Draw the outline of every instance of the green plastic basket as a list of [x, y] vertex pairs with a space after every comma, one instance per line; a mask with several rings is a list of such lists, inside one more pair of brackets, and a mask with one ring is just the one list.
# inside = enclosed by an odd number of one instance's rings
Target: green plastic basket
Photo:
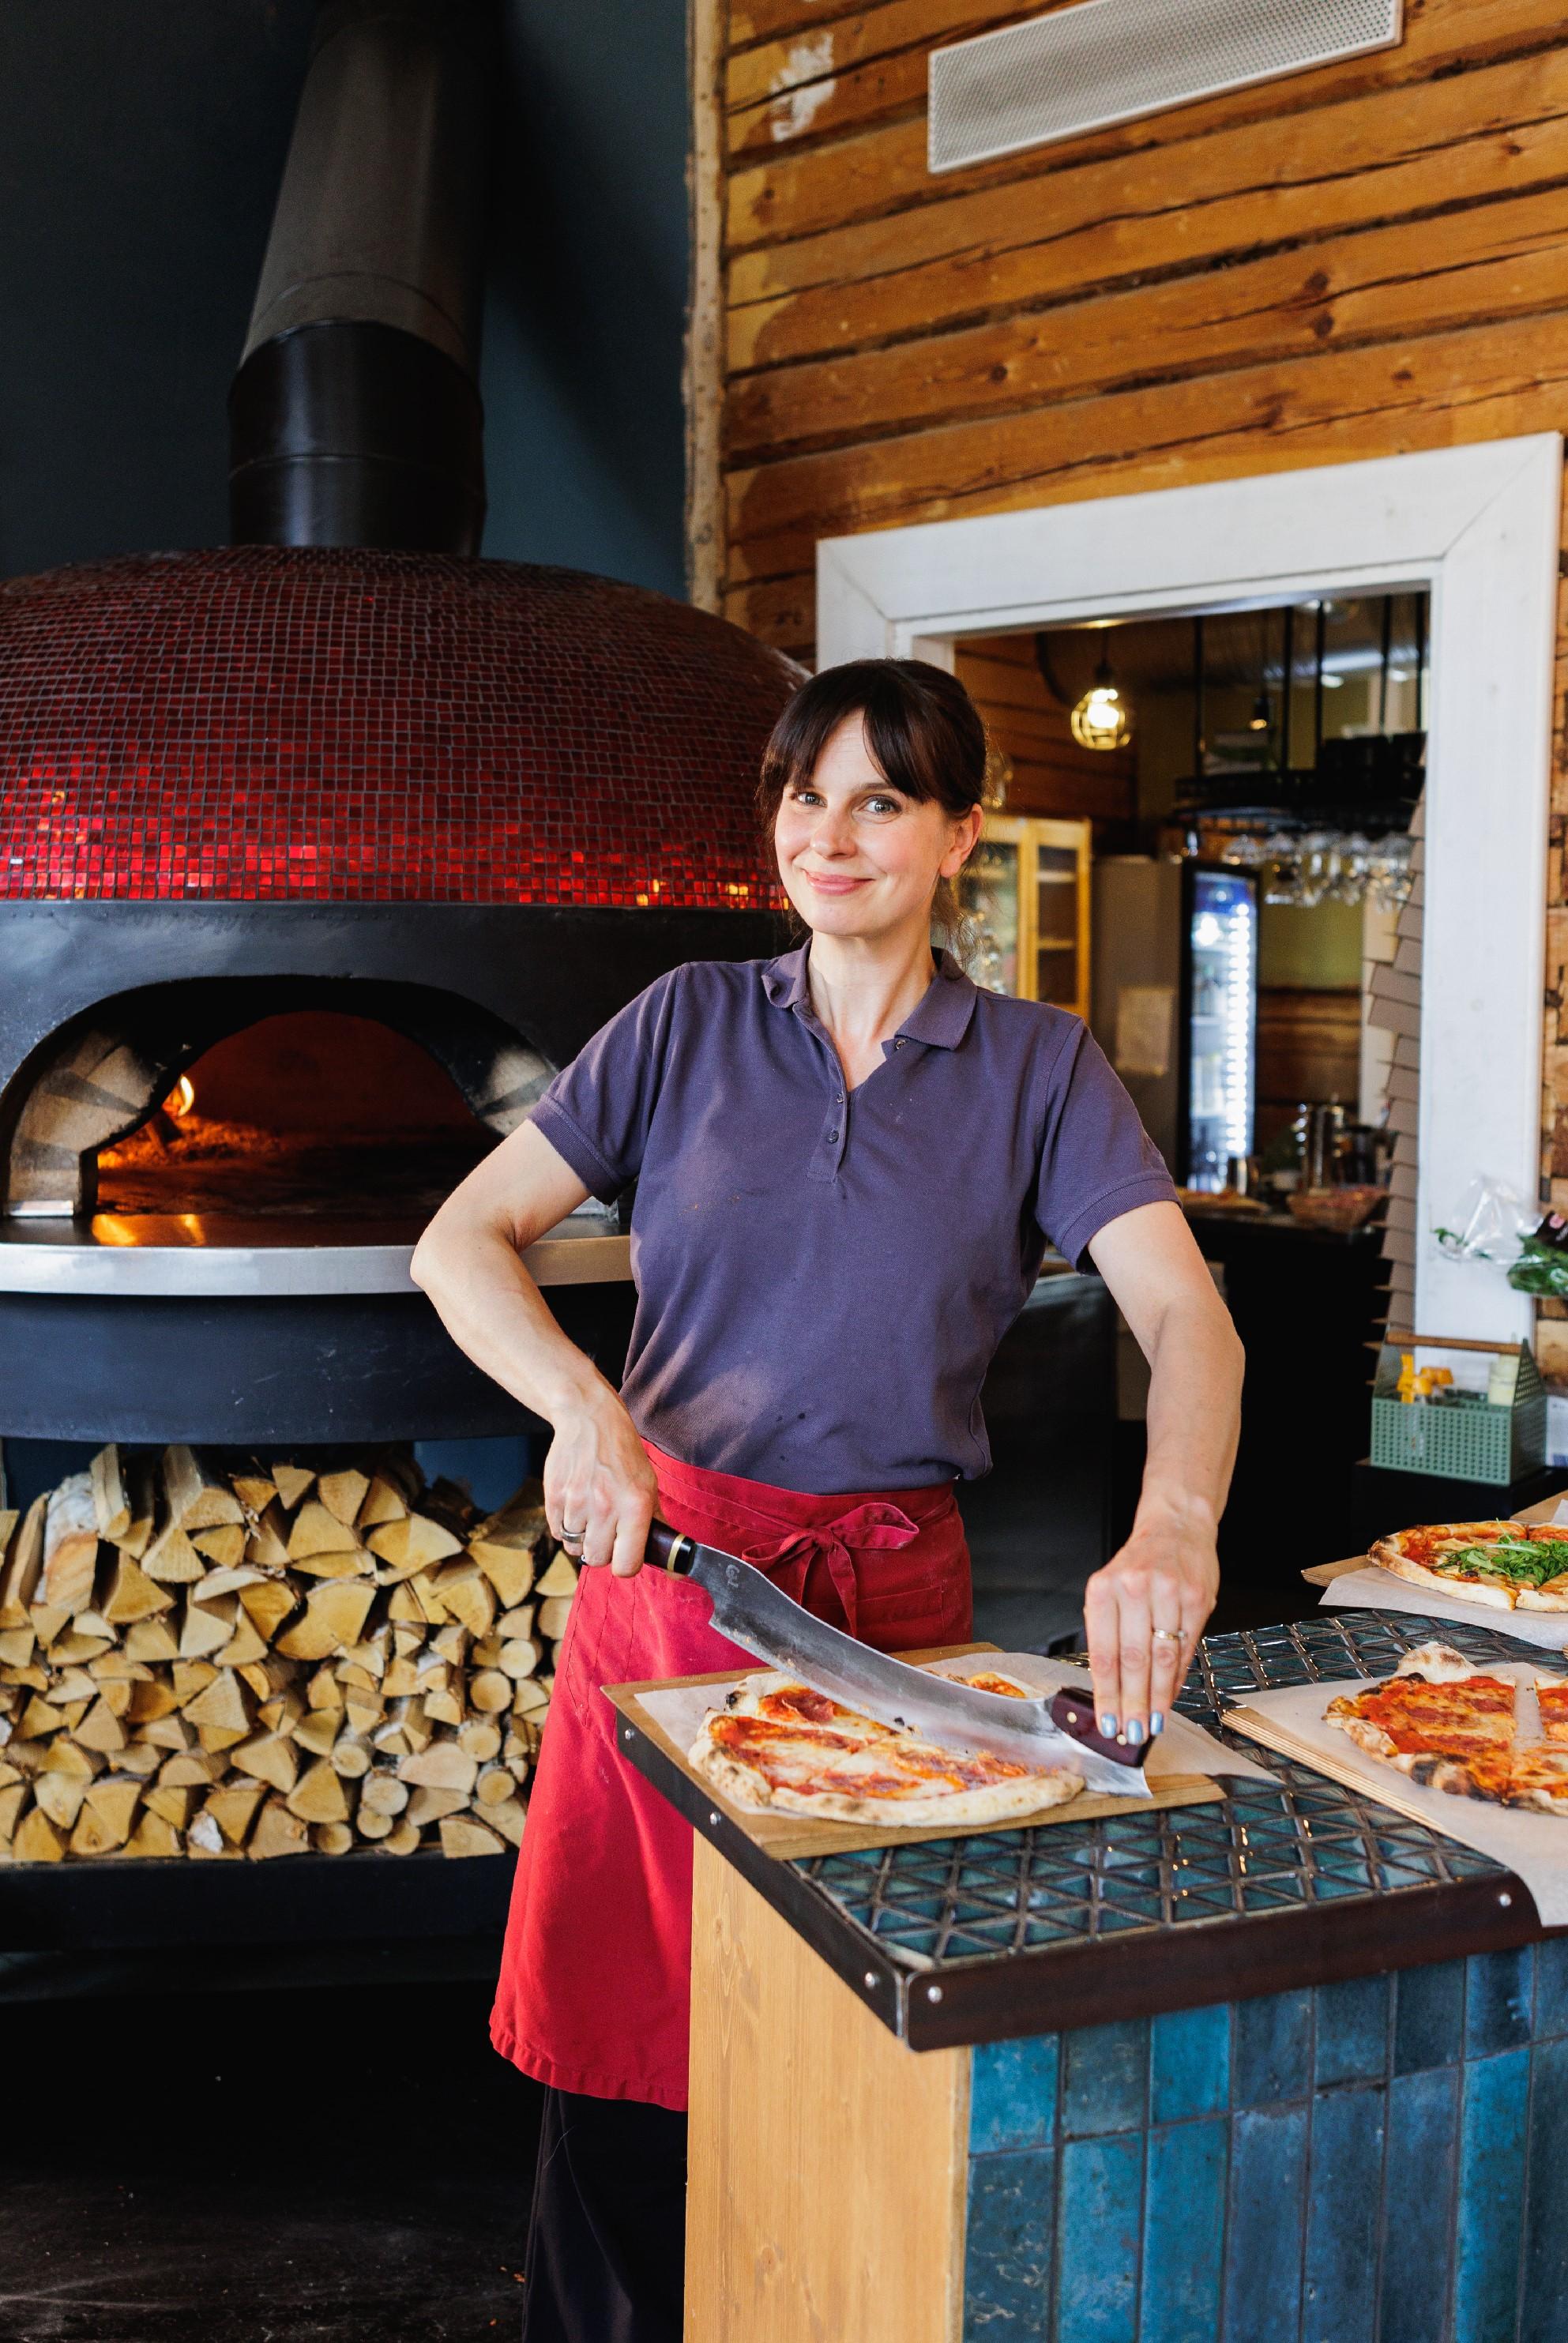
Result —
[[[1380, 1352], [1372, 1404], [1371, 1461], [1376, 1466], [1503, 1486], [1544, 1464], [1546, 1451], [1546, 1395], [1530, 1347], [1427, 1337], [1391, 1335]], [[1519, 1361], [1513, 1402], [1493, 1404], [1478, 1398], [1462, 1403], [1401, 1401], [1397, 1394], [1402, 1353], [1435, 1349], [1483, 1351]]]

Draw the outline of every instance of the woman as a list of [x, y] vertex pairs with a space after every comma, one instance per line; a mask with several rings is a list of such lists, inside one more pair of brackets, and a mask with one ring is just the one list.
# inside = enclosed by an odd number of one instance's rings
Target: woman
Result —
[[[493, 2027], [498, 2048], [548, 2088], [528, 2264], [526, 2343], [673, 2343], [679, 2337], [690, 1881], [690, 1830], [618, 1755], [601, 1684], [744, 1665], [690, 1584], [639, 1568], [651, 1517], [749, 1557], [818, 1613], [886, 1650], [962, 1641], [970, 1632], [969, 1562], [952, 1483], [990, 1465], [977, 1395], [995, 1347], [1032, 1287], [1046, 1241], [1101, 1271], [1150, 1360], [1149, 1460], [1131, 1538], [1088, 1585], [1086, 1614], [1099, 1712], [1135, 1741], [1160, 1731], [1217, 1591], [1215, 1531], [1233, 1458], [1241, 1362], [1238, 1342], [1132, 1105], [1080, 1021], [1050, 1008], [981, 993], [930, 935], [952, 922], [951, 884], [980, 835], [985, 733], [960, 684], [925, 662], [869, 660], [826, 671], [801, 688], [774, 729], [761, 780], [781, 881], [808, 940], [772, 962], [689, 964], [660, 979], [594, 1038], [518, 1131], [456, 1192], [419, 1244], [413, 1272], [467, 1353], [554, 1429], [543, 1478], [549, 1526], [585, 1565], [564, 1643], [522, 1853]], [[518, 1256], [590, 1192], [608, 1201], [633, 1182], [637, 1316], [619, 1394], [559, 1332]]]

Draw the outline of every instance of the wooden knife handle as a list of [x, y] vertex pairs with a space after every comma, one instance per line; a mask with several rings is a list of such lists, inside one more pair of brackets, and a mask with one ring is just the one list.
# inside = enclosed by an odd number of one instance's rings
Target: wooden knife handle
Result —
[[1050, 1713], [1054, 1723], [1073, 1741], [1117, 1764], [1132, 1769], [1143, 1766], [1152, 1745], [1148, 1737], [1137, 1745], [1130, 1745], [1120, 1737], [1106, 1737], [1099, 1732], [1091, 1694], [1063, 1688], [1050, 1701]]
[[682, 1574], [689, 1570], [693, 1550], [692, 1541], [663, 1521], [656, 1519], [650, 1525], [645, 1547], [645, 1563], [674, 1574]]

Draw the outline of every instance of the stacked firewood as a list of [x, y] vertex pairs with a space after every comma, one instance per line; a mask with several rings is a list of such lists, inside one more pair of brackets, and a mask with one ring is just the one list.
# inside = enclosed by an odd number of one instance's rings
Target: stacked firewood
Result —
[[381, 1452], [324, 1470], [289, 1462], [219, 1463], [184, 1445], [146, 1453], [108, 1448], [21, 1514], [0, 1512], [0, 1860], [46, 1862], [99, 1856], [259, 1859], [306, 1852], [408, 1854], [427, 1845], [456, 1856], [498, 1853], [522, 1837], [525, 1786], [546, 1714], [577, 1570], [563, 1552], [552, 1554], [537, 1483], [484, 1519], [463, 1487], [424, 1479], [407, 1451]]

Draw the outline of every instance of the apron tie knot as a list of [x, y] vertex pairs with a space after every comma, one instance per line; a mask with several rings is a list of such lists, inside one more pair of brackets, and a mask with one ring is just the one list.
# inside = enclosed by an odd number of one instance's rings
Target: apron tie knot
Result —
[[739, 1556], [774, 1580], [797, 1602], [803, 1601], [808, 1575], [814, 1562], [820, 1559], [839, 1596], [848, 1634], [859, 1634], [858, 1582], [850, 1550], [893, 1551], [909, 1545], [921, 1534], [920, 1527], [899, 1505], [876, 1499], [854, 1507], [829, 1522], [799, 1529], [774, 1545], [744, 1547]]

